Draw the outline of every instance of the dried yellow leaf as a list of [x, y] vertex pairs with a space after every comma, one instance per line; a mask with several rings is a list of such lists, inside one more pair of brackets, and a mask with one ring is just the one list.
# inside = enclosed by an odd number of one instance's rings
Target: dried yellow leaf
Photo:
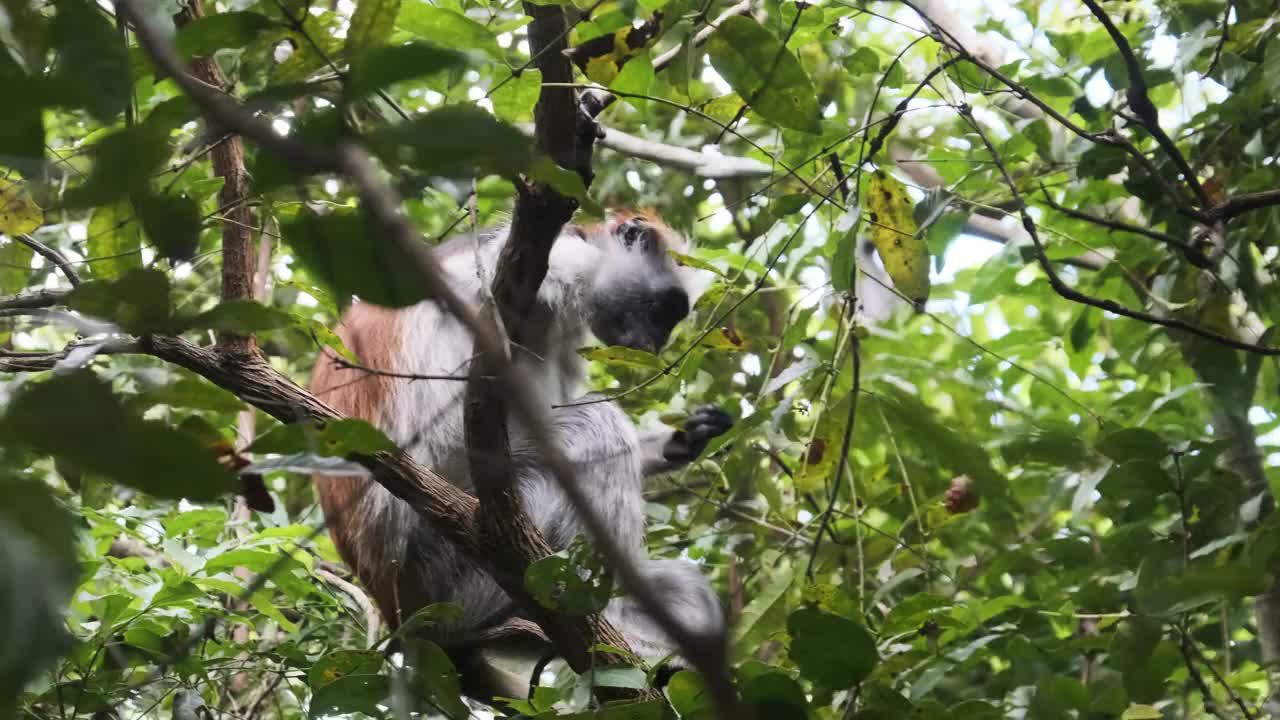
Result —
[[0, 178], [0, 233], [11, 235], [18, 235], [32, 232], [43, 224], [43, 214], [41, 209], [31, 197], [23, 183]]
[[928, 298], [930, 287], [930, 257], [926, 240], [918, 235], [913, 213], [913, 203], [902, 184], [883, 170], [878, 170], [870, 175], [863, 197], [863, 208], [869, 227], [868, 233], [895, 288], [920, 308]]

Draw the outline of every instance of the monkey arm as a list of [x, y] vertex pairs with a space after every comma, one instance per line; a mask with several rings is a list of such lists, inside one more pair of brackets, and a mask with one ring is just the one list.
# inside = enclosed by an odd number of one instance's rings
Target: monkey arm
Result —
[[732, 426], [733, 420], [725, 411], [713, 406], [704, 406], [696, 410], [686, 421], [683, 429], [656, 431], [642, 434], [640, 447], [643, 473], [647, 477], [672, 471], [687, 465], [698, 457], [712, 439], [726, 433]]

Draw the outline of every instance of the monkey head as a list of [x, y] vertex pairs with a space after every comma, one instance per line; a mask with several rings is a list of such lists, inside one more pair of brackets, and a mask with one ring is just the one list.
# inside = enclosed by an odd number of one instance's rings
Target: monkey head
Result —
[[652, 216], [628, 214], [613, 216], [594, 233], [602, 251], [589, 292], [590, 328], [600, 341], [609, 345], [618, 345], [657, 353], [666, 343], [674, 327], [689, 314], [692, 302], [689, 269], [678, 264], [668, 251], [684, 252], [685, 244], [680, 235]]

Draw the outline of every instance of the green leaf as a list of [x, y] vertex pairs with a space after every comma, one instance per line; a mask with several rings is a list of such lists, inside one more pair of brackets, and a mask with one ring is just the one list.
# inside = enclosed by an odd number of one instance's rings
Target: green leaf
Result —
[[532, 160], [527, 170], [528, 178], [545, 183], [557, 192], [563, 195], [585, 201], [585, 206], [591, 204], [587, 196], [587, 190], [581, 176], [577, 173], [566, 169], [559, 166], [548, 157], [540, 155]]
[[[1168, 646], [1172, 644], [1165, 640], [1161, 623], [1152, 619], [1136, 617], [1125, 620], [1114, 636], [1110, 647], [1108, 663], [1122, 674], [1124, 686], [1132, 702], [1154, 702], [1164, 698], [1164, 689], [1169, 675], [1178, 664], [1177, 650]], [[1173, 655], [1168, 654], [1173, 649]]]
[[178, 262], [191, 260], [198, 248], [201, 225], [201, 213], [195, 201], [189, 198], [172, 195], [146, 193], [133, 195], [133, 202], [143, 229], [153, 245], [162, 256]]
[[618, 75], [610, 84], [610, 88], [619, 92], [640, 95], [650, 95], [655, 81], [655, 72], [648, 52], [644, 51], [626, 61]]
[[0, 631], [5, 639], [0, 645], [0, 714], [7, 714], [16, 704], [23, 687], [45, 670], [71, 643], [64, 627], [63, 611], [76, 585], [79, 573], [75, 552], [75, 532], [68, 514], [50, 495], [43, 483], [6, 476], [0, 476], [0, 493], [5, 499], [0, 505]]
[[14, 396], [0, 424], [2, 442], [23, 445], [41, 454], [51, 455], [83, 471], [96, 473], [160, 497], [205, 500], [217, 498], [239, 486], [231, 474], [206, 447], [190, 435], [142, 418], [128, 411], [107, 385], [89, 371], [81, 369], [22, 387]]
[[260, 591], [250, 596], [249, 601], [252, 606], [262, 614], [280, 625], [284, 631], [292, 634], [297, 632], [299, 628], [297, 624], [291, 621], [273, 604], [269, 593]]
[[449, 105], [416, 117], [410, 121], [372, 132], [368, 138], [370, 144], [386, 162], [403, 162], [422, 172], [456, 177], [492, 173], [511, 177], [528, 169], [532, 156], [531, 142], [517, 129], [500, 121], [480, 108], [470, 105]]
[[381, 717], [382, 713], [377, 706], [384, 703], [390, 693], [390, 682], [386, 676], [373, 674], [359, 674], [344, 676], [318, 689], [312, 696], [308, 718], [318, 718], [355, 713], [362, 713], [374, 717]]
[[767, 672], [747, 679], [742, 685], [742, 700], [753, 709], [756, 717], [780, 720], [806, 720], [809, 715], [808, 709], [809, 705], [803, 688], [791, 677], [781, 672]]
[[360, 54], [352, 63], [347, 89], [351, 97], [360, 97], [402, 81], [466, 65], [466, 59], [464, 55], [456, 51], [421, 42], [414, 42], [408, 44], [390, 47], [375, 47]]
[[383, 666], [383, 653], [370, 650], [340, 650], [336, 652], [331, 652], [315, 662], [307, 672], [307, 683], [313, 689], [320, 689], [349, 675], [369, 675], [377, 673]]
[[252, 334], [293, 327], [299, 324], [298, 318], [280, 309], [267, 307], [255, 301], [243, 300], [223, 303], [197, 316], [186, 324], [187, 329], [207, 329]]
[[248, 448], [248, 452], [286, 454], [308, 451], [322, 456], [335, 457], [345, 457], [355, 454], [369, 454], [395, 450], [395, 444], [379, 430], [364, 420], [352, 418], [345, 418], [321, 423], [306, 421], [278, 426], [260, 437]]
[[262, 34], [272, 28], [284, 29], [269, 18], [261, 14], [247, 11], [235, 11], [209, 15], [192, 20], [179, 28], [175, 41], [178, 52], [185, 59], [200, 56], [213, 56], [216, 51], [227, 48], [241, 48], [250, 45]]
[[0, 242], [0, 293], [7, 294], [16, 293], [26, 287], [32, 273], [31, 267], [33, 255], [33, 249], [13, 238], [2, 238]]
[[612, 578], [591, 546], [580, 535], [567, 549], [535, 561], [526, 570], [524, 580], [525, 587], [541, 605], [554, 611], [569, 615], [585, 615], [602, 611], [611, 599], [613, 585]]
[[1134, 460], [1149, 460], [1157, 463], [1169, 456], [1170, 450], [1167, 444], [1158, 434], [1143, 428], [1125, 428], [1105, 435], [1098, 441], [1098, 451], [1117, 462], [1124, 462]]
[[713, 67], [729, 84], [762, 117], [784, 127], [811, 133], [819, 133], [821, 125], [816, 95], [812, 82], [797, 59], [783, 47], [776, 37], [749, 16], [735, 16], [724, 20], [706, 44]]
[[388, 239], [388, 232], [371, 227], [365, 215], [360, 213], [336, 212], [322, 216], [308, 209], [300, 213], [297, 218], [281, 225], [282, 235], [298, 258], [331, 292], [340, 297], [355, 295], [368, 302], [389, 307], [404, 307], [425, 300], [428, 296], [416, 259], [406, 256], [398, 245]]
[[390, 36], [400, 9], [401, 0], [358, 0], [348, 28], [344, 51], [345, 56], [350, 60], [358, 57], [365, 51], [386, 44]]
[[494, 82], [494, 86], [502, 85], [489, 96], [496, 115], [505, 122], [518, 122], [530, 120], [541, 90], [541, 71], [534, 69], [527, 69], [518, 76], [512, 78], [509, 71], [500, 71]]
[[770, 623], [767, 619], [785, 611], [784, 599], [794, 580], [795, 568], [793, 563], [783, 561], [778, 564], [769, 575], [760, 591], [754, 594], [749, 602], [743, 609], [735, 626], [734, 647], [743, 653], [754, 647], [758, 647], [769, 635], [781, 626], [782, 619]]
[[30, 233], [40, 227], [44, 220], [42, 211], [29, 194], [24, 183], [0, 177], [0, 234], [15, 235]]
[[147, 193], [151, 177], [163, 167], [171, 152], [168, 140], [168, 129], [161, 124], [143, 123], [108, 134], [87, 149], [93, 161], [93, 168], [83, 184], [67, 191], [64, 205], [68, 208], [84, 208], [110, 203], [132, 192]]
[[[22, 160], [41, 159], [44, 154], [45, 136], [42, 110], [48, 90], [42, 78], [33, 78], [15, 61], [9, 52], [0, 53], [0, 93], [9, 98], [23, 98], [23, 102], [13, 102], [0, 116], [0, 162], [17, 165], [9, 160]], [[20, 12], [31, 12], [25, 3], [15, 3]], [[7, 16], [11, 23], [16, 20], [12, 12]]]
[[494, 34], [481, 24], [453, 10], [433, 6], [424, 0], [404, 0], [394, 25], [416, 37], [428, 39], [434, 43], [460, 50], [479, 50], [499, 59], [503, 55]]
[[[594, 709], [578, 713], [554, 715], [560, 720], [662, 720], [669, 717], [665, 703], [659, 700], [644, 702], [635, 702], [613, 703]], [[551, 688], [539, 687], [536, 691], [546, 691]], [[538, 717], [551, 717], [545, 714]]]
[[864, 626], [857, 622], [810, 607], [803, 607], [794, 611], [788, 619], [788, 631], [792, 638], [789, 654], [806, 677], [833, 690], [849, 688], [867, 677], [879, 662], [879, 656], [874, 639]]
[[716, 717], [715, 708], [711, 697], [700, 674], [692, 671], [679, 671], [672, 676], [665, 689], [669, 701], [682, 720], [711, 720]]
[[128, 202], [120, 202], [100, 207], [93, 210], [87, 230], [87, 248], [91, 271], [95, 278], [116, 278], [142, 266], [140, 250], [141, 246], [140, 227], [132, 207]]
[[422, 685], [420, 696], [426, 698], [431, 707], [452, 720], [462, 720], [471, 716], [468, 706], [463, 702], [460, 677], [450, 658], [441, 647], [430, 641], [415, 639], [409, 644], [413, 651], [413, 662], [418, 672], [418, 678]]
[[67, 106], [84, 108], [100, 122], [109, 123], [122, 113], [132, 100], [132, 85], [128, 53], [121, 35], [95, 3], [85, 0], [55, 0], [57, 12], [51, 27], [51, 37], [59, 58], [52, 77], [57, 98]]
[[605, 347], [594, 347], [578, 349], [578, 353], [587, 360], [601, 363], [607, 366], [637, 368], [655, 371], [661, 371], [665, 365], [658, 356], [648, 351], [620, 346], [609, 346]]
[[177, 333], [182, 327], [171, 315], [170, 290], [168, 276], [157, 270], [132, 270], [119, 279], [90, 281], [75, 288], [67, 298], [68, 306], [89, 316], [112, 321], [126, 331], [137, 335]]
[[843, 59], [842, 63], [847, 71], [856, 76], [865, 75], [877, 72], [880, 66], [880, 59], [878, 54], [872, 49], [868, 47], [859, 47], [854, 52]]
[[255, 549], [242, 548], [228, 551], [209, 559], [204, 566], [204, 571], [209, 574], [228, 571], [241, 567], [256, 573], [262, 573], [271, 570], [273, 566], [282, 561], [286, 564], [296, 562], [276, 553]]
[[244, 403], [232, 394], [204, 380], [191, 377], [184, 377], [169, 383], [149, 388], [139, 394], [139, 400], [149, 406], [162, 404], [180, 408], [204, 410], [213, 412], [232, 413], [245, 409]]

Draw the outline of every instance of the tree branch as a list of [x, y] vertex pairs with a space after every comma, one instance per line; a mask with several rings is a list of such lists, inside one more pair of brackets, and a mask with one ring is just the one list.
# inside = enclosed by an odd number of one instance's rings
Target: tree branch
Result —
[[769, 165], [751, 158], [712, 154], [644, 139], [610, 128], [605, 128], [603, 137], [598, 141], [602, 146], [624, 155], [649, 161], [665, 167], [686, 171], [700, 177], [719, 179], [766, 177], [773, 174], [773, 169]]
[[1052, 199], [1042, 186], [1042, 193], [1045, 204], [1056, 211], [1070, 217], [1112, 230], [1146, 236], [1182, 253], [1191, 263], [1199, 267], [1211, 267], [1215, 264], [1200, 250], [1181, 239], [1147, 228], [1095, 215], [1063, 206]]
[[27, 309], [44, 308], [59, 304], [70, 294], [68, 290], [60, 289], [40, 288], [33, 290], [25, 290], [13, 296], [0, 297], [0, 310], [17, 309]]
[[1109, 16], [1096, 0], [1082, 0], [1104, 27], [1116, 46], [1125, 64], [1129, 80], [1129, 87], [1126, 93], [1129, 105], [1147, 130], [1184, 177], [1184, 181], [1191, 189], [1202, 207], [1207, 208], [1212, 205], [1207, 193], [1199, 181], [1194, 171], [1176, 145], [1159, 124], [1158, 113], [1149, 96], [1149, 92], [1141, 66], [1125, 36], [1121, 33]]
[[[224, 181], [219, 193], [219, 206], [225, 208], [228, 222], [222, 223], [222, 239], [221, 298], [223, 303], [255, 299], [254, 286], [256, 255], [252, 234], [253, 223], [251, 213], [246, 201], [249, 195], [248, 179], [245, 164], [243, 143], [239, 135], [231, 134], [211, 148], [210, 157], [214, 175]], [[213, 57], [199, 56], [190, 61], [190, 74], [207, 86], [226, 89], [227, 82]], [[229, 332], [219, 332], [218, 341], [229, 352], [245, 352], [255, 346], [253, 337]], [[189, 0], [179, 16], [181, 25], [205, 15], [202, 0]]]
[[1000, 172], [1006, 185], [1019, 203], [1019, 212], [1023, 227], [1030, 236], [1035, 247], [1037, 260], [1055, 292], [1066, 299], [1101, 309], [1150, 324], [1183, 331], [1225, 346], [1267, 356], [1280, 356], [1280, 347], [1269, 347], [1241, 341], [1237, 339], [1179, 319], [1160, 316], [1130, 308], [1108, 299], [1098, 298], [1076, 290], [1062, 280], [1050, 261], [1035, 224], [1028, 211], [1016, 184], [1010, 176], [1002, 158], [998, 153], [985, 132], [973, 117], [967, 106], [962, 106], [958, 110], [979, 136]]
[[1209, 221], [1218, 220], [1228, 220], [1254, 210], [1280, 205], [1280, 188], [1233, 196], [1221, 204], [1207, 210], [1204, 214]]
[[35, 252], [51, 262], [60, 270], [73, 287], [78, 286], [82, 281], [78, 274], [68, 260], [59, 252], [41, 242], [36, 240], [30, 235], [25, 233], [15, 236], [16, 240], [28, 246]]

